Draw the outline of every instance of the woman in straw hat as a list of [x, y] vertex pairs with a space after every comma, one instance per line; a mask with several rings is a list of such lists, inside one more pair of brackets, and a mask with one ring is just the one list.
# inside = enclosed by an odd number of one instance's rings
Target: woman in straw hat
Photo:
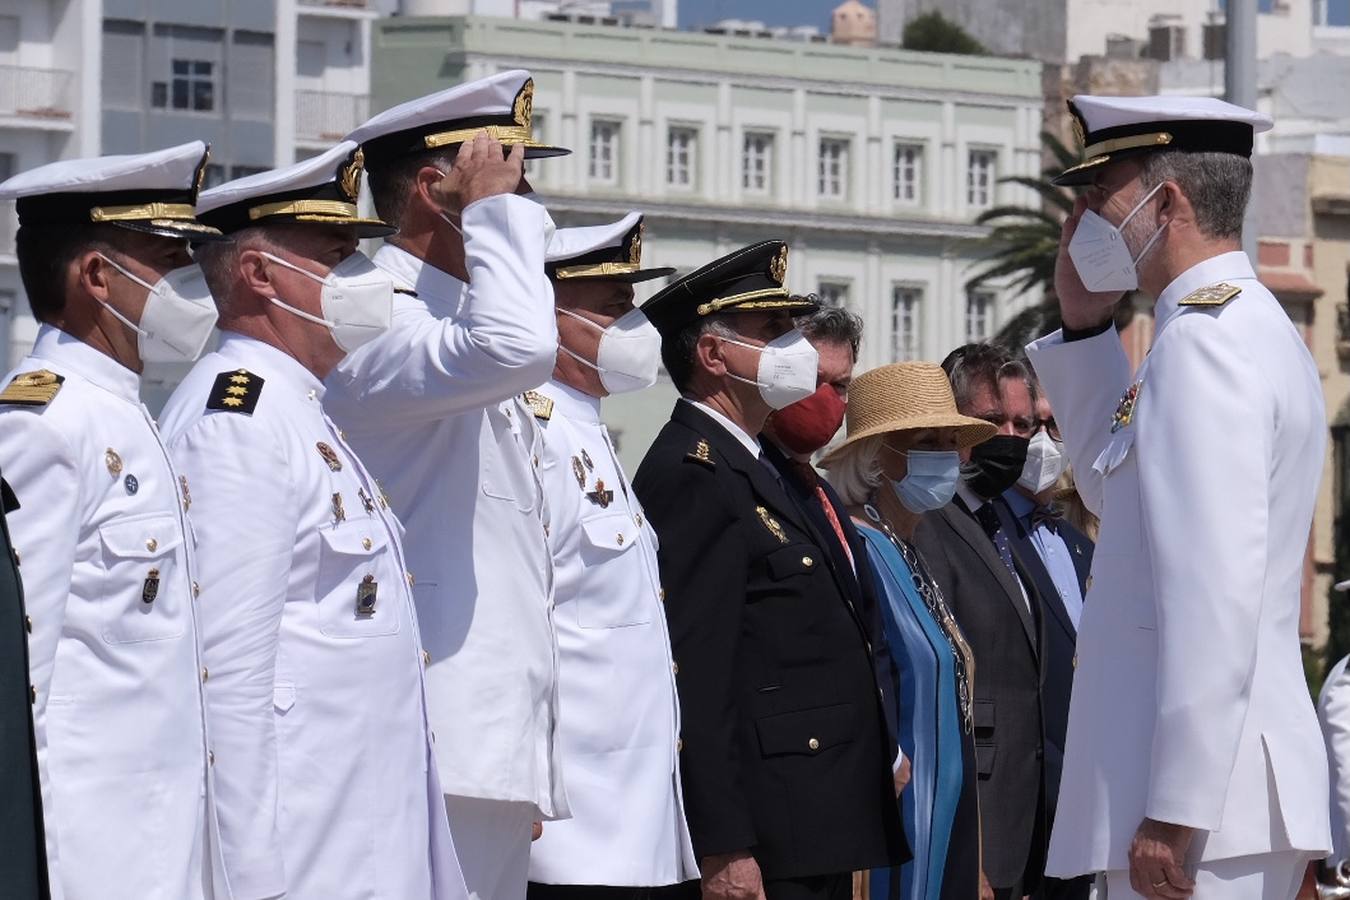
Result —
[[959, 450], [982, 442], [996, 433], [995, 425], [958, 414], [948, 379], [939, 366], [929, 363], [897, 363], [865, 372], [850, 385], [846, 439], [821, 462], [859, 526], [884, 598], [887, 638], [895, 652], [899, 679], [892, 694], [898, 704], [902, 748], [912, 763], [911, 781], [901, 800], [914, 859], [897, 870], [873, 873], [871, 897], [907, 900], [975, 900], [979, 896], [980, 850], [973, 736], [974, 657], [941, 593], [912, 542], [922, 513], [950, 503], [959, 475]]

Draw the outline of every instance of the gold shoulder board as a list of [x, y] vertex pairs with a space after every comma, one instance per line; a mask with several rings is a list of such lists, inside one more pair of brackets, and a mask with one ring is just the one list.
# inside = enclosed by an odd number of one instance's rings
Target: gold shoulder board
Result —
[[1242, 292], [1241, 288], [1225, 283], [1221, 283], [1201, 288], [1189, 294], [1179, 302], [1179, 307], [1222, 307]]
[[537, 419], [544, 421], [550, 421], [554, 405], [553, 400], [536, 391], [531, 390], [524, 393], [523, 398], [529, 406], [532, 412]]
[[703, 464], [710, 468], [715, 468], [715, 462], [710, 455], [710, 446], [706, 439], [700, 438], [695, 445], [693, 449], [686, 454], [685, 460]]
[[0, 394], [0, 403], [30, 406], [45, 406], [54, 398], [61, 388], [64, 377], [44, 369], [17, 375]]

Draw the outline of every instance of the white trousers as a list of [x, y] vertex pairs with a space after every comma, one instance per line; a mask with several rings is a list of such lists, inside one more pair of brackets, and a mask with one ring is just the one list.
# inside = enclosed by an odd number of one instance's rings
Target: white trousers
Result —
[[445, 804], [450, 829], [470, 900], [525, 900], [528, 880], [529, 855], [535, 811], [533, 803], [500, 801], [445, 795]]
[[[1196, 884], [1191, 900], [1294, 900], [1312, 856], [1299, 850], [1204, 862], [1199, 865], [1193, 876]], [[1098, 875], [1089, 900], [1135, 900], [1140, 897], [1130, 886], [1129, 871], [1114, 870]]]

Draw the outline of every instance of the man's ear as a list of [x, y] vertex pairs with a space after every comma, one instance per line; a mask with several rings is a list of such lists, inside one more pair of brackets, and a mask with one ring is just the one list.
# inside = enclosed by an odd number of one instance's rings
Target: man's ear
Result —
[[716, 335], [710, 332], [706, 332], [697, 339], [694, 352], [696, 368], [701, 369], [716, 377], [724, 377], [727, 373], [727, 366], [724, 352], [725, 342]]
[[81, 290], [95, 299], [106, 302], [110, 298], [110, 279], [120, 275], [103, 257], [99, 252], [91, 249], [83, 252], [72, 262], [76, 282]]
[[237, 275], [252, 293], [270, 296], [275, 293], [275, 287], [271, 278], [272, 270], [266, 257], [259, 251], [255, 249], [247, 249], [240, 252], [237, 264]]
[[438, 214], [441, 210], [441, 204], [435, 199], [436, 195], [434, 189], [446, 178], [446, 173], [434, 166], [427, 165], [420, 168], [417, 172], [414, 179], [414, 188], [415, 200], [427, 211], [433, 214]]

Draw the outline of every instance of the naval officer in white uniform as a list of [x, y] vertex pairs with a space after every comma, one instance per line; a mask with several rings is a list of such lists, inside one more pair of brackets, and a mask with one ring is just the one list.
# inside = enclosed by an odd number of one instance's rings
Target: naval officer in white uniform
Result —
[[552, 619], [552, 565], [547, 544], [548, 514], [539, 477], [540, 431], [521, 394], [548, 380], [558, 350], [552, 291], [543, 266], [551, 222], [542, 205], [524, 195], [523, 158], [564, 153], [531, 139], [532, 80], [516, 69], [390, 108], [352, 133], [363, 144], [376, 210], [400, 231], [375, 253], [375, 264], [391, 274], [397, 289], [391, 330], [350, 356], [328, 378], [327, 408], [389, 494], [394, 509], [408, 529], [407, 547], [425, 645], [430, 655], [428, 690], [436, 752], [451, 825], [471, 895], [482, 900], [522, 900], [526, 891], [529, 846], [534, 823], [568, 814], [557, 742], [557, 652]]
[[[1084, 141], [1086, 162], [1065, 171], [1057, 181], [1087, 187], [1065, 224], [1055, 282], [1065, 328], [1027, 347], [1056, 412], [1084, 501], [1103, 521], [1080, 627], [1063, 776], [1046, 874], [1063, 877], [1097, 872], [1110, 900], [1140, 896], [1208, 900], [1289, 900], [1309, 860], [1329, 850], [1326, 758], [1303, 675], [1298, 636], [1301, 575], [1327, 436], [1318, 372], [1303, 341], [1281, 306], [1257, 279], [1239, 243], [1250, 182], [1253, 135], [1272, 123], [1263, 115], [1208, 98], [1082, 96], [1070, 103]], [[1152, 353], [1133, 375], [1110, 315], [1121, 294], [1137, 287], [1157, 298]]]
[[356, 143], [345, 142], [310, 160], [224, 184], [201, 195], [201, 216], [233, 240], [197, 250], [220, 312], [221, 344], [192, 369], [165, 406], [162, 426], [175, 462], [191, 481], [198, 536], [209, 721], [213, 730], [223, 852], [235, 900], [367, 900], [461, 900], [467, 895], [452, 846], [432, 756], [419, 636], [398, 523], [368, 472], [323, 411], [323, 378], [344, 355], [386, 330], [392, 306], [392, 279], [355, 248], [359, 238], [389, 234], [390, 227], [357, 214], [362, 157]]
[[604, 396], [645, 389], [655, 383], [660, 361], [660, 334], [634, 305], [634, 284], [671, 275], [673, 268], [642, 268], [642, 216], [631, 213], [613, 224], [559, 229], [547, 252], [547, 271], [554, 286], [560, 347], [552, 380], [526, 395], [545, 438], [540, 471], [550, 510], [550, 538], [555, 574], [555, 620], [560, 654], [560, 738], [572, 819], [549, 825], [530, 853], [530, 900], [581, 900], [588, 897], [657, 898], [697, 890], [698, 871], [683, 811], [678, 764], [679, 708], [657, 562], [657, 537], [621, 467], [600, 410]]
[[155, 153], [58, 162], [18, 175], [0, 186], [0, 199], [18, 202], [17, 256], [24, 286], [40, 328], [32, 353], [4, 378], [0, 399], [0, 463], [22, 506], [8, 517], [27, 601], [35, 721], [52, 897], [73, 900], [191, 900], [230, 896], [218, 875], [199, 653], [192, 529], [187, 520], [189, 483], [171, 464], [154, 422], [138, 397], [144, 362], [191, 362], [211, 335], [216, 316], [205, 282], [188, 253], [188, 241], [219, 239], [221, 233], [196, 221], [193, 205], [208, 156], [204, 143], [194, 142]]

